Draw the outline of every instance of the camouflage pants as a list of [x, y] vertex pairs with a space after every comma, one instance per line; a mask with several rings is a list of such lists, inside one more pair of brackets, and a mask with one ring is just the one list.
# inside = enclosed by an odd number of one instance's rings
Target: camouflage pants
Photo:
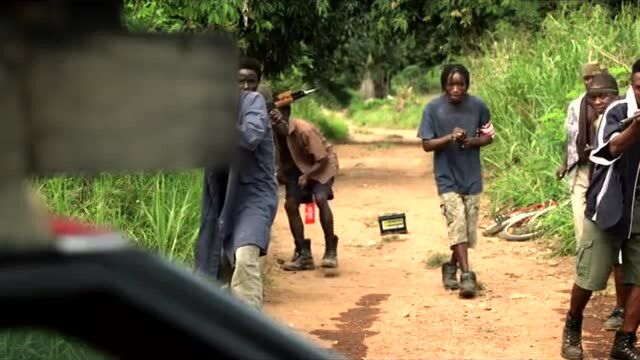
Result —
[[446, 220], [448, 231], [449, 244], [450, 248], [458, 244], [467, 243], [470, 248], [474, 248], [477, 241], [477, 226], [479, 202], [479, 195], [462, 195], [452, 192], [440, 194], [442, 212]]

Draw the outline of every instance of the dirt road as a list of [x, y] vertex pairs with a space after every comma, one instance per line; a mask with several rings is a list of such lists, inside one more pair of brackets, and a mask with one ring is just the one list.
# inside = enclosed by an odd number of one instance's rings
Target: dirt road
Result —
[[[442, 289], [439, 269], [427, 269], [426, 262], [432, 254], [446, 252], [446, 229], [441, 214], [432, 172], [431, 156], [423, 153], [417, 145], [378, 144], [336, 146], [342, 171], [336, 181], [336, 198], [332, 203], [336, 221], [336, 233], [340, 236], [339, 257], [341, 273], [337, 278], [324, 278], [320, 270], [294, 273], [284, 272], [275, 266], [270, 268], [264, 310], [274, 318], [302, 332], [321, 345], [334, 348], [355, 359], [559, 359], [560, 336], [572, 281], [572, 259], [549, 259], [549, 251], [540, 243], [510, 243], [490, 238], [480, 238], [478, 248], [471, 252], [471, 264], [484, 288], [480, 296], [472, 300], [460, 300], [456, 293]], [[593, 316], [593, 307], [589, 307], [586, 325], [585, 347], [589, 358], [605, 356], [613, 334], [601, 332], [603, 319], [610, 308], [610, 297], [602, 297], [594, 303], [600, 310]], [[377, 227], [377, 215], [395, 211], [406, 212], [409, 234], [396, 239], [382, 240]], [[275, 237], [270, 251], [271, 263], [278, 259], [290, 259], [292, 243], [284, 211], [279, 211], [274, 228]], [[318, 264], [324, 248], [322, 233], [319, 224], [308, 226], [306, 235], [312, 239], [314, 256]]]

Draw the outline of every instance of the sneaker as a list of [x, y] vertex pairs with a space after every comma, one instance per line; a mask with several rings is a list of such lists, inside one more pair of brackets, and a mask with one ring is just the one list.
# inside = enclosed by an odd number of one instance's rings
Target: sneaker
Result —
[[624, 309], [617, 308], [616, 307], [611, 314], [605, 322], [604, 326], [607, 331], [614, 331], [621, 330], [624, 320]]

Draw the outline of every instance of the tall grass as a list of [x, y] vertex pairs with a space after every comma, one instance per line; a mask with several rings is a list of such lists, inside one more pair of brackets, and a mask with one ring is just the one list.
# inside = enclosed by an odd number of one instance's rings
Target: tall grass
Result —
[[[590, 60], [597, 60], [607, 65], [624, 87], [630, 65], [640, 54], [640, 23], [638, 19], [639, 7], [624, 7], [620, 13], [614, 16], [601, 6], [584, 5], [577, 11], [563, 11], [547, 16], [539, 33], [526, 34], [510, 29], [503, 29], [492, 35], [484, 47], [484, 55], [471, 60], [472, 90], [487, 102], [492, 112], [496, 136], [494, 144], [484, 152], [484, 160], [490, 175], [487, 191], [495, 208], [526, 205], [552, 199], [565, 200], [569, 197], [567, 183], [555, 181], [554, 173], [561, 160], [563, 143], [565, 138], [564, 123], [567, 104], [584, 90], [579, 76], [581, 65]], [[573, 251], [573, 231], [569, 206], [565, 206], [548, 219], [547, 224], [560, 241], [559, 248], [565, 252]]]
[[44, 196], [52, 212], [69, 216], [108, 226], [125, 233], [139, 246], [161, 254], [173, 260], [188, 263], [193, 262], [193, 249], [199, 227], [200, 201], [202, 190], [202, 171], [194, 171], [175, 174], [135, 175], [103, 175], [92, 178], [70, 177], [59, 177], [39, 180], [37, 184], [40, 191]]

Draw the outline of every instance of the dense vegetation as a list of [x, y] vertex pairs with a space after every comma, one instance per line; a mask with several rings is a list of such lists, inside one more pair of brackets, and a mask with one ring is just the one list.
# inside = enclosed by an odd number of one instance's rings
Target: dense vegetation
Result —
[[[640, 26], [638, 7], [624, 7], [618, 11], [612, 11], [602, 6], [584, 6], [581, 11], [561, 11], [549, 15], [544, 21], [540, 32], [534, 35], [507, 28], [495, 34], [484, 42], [483, 56], [469, 59], [475, 76], [475, 92], [487, 101], [493, 113], [498, 140], [485, 155], [484, 160], [491, 170], [488, 193], [494, 205], [500, 207], [508, 204], [525, 205], [552, 199], [562, 201], [568, 198], [567, 183], [555, 181], [554, 172], [561, 160], [561, 148], [565, 138], [564, 123], [568, 103], [584, 90], [580, 77], [580, 66], [588, 60], [597, 60], [608, 66], [610, 72], [618, 78], [622, 93], [626, 91], [631, 65], [640, 53]], [[558, 243], [565, 254], [575, 249], [570, 210], [569, 204], [553, 215], [548, 227], [562, 240]]]
[[[465, 0], [446, 1], [372, 0], [267, 1], [251, 0], [126, 0], [127, 22], [133, 30], [173, 31], [205, 31], [222, 29], [236, 33], [245, 52], [264, 60], [268, 79], [275, 89], [322, 86], [323, 94], [299, 102], [294, 108], [294, 115], [312, 120], [332, 139], [346, 139], [346, 122], [334, 112], [346, 107], [348, 118], [358, 125], [415, 128], [428, 97], [439, 92], [439, 63], [455, 59], [468, 65], [472, 73], [472, 91], [487, 102], [492, 112], [497, 135], [496, 142], [483, 153], [488, 178], [486, 190], [494, 209], [531, 204], [553, 199], [561, 202], [569, 198], [566, 183], [555, 181], [554, 172], [561, 157], [566, 107], [582, 90], [579, 71], [585, 61], [598, 60], [606, 64], [624, 87], [630, 65], [640, 53], [640, 27], [638, 6], [622, 6], [614, 1], [591, 5], [573, 1]], [[195, 170], [189, 173], [42, 179], [37, 184], [53, 211], [112, 226], [124, 232], [141, 246], [187, 264], [192, 261], [194, 240], [198, 230], [202, 174]], [[560, 251], [568, 255], [575, 247], [569, 206], [564, 206], [549, 217], [547, 224]], [[10, 357], [10, 346], [0, 345], [0, 354]], [[49, 358], [47, 354], [28, 353], [28, 358]], [[8, 337], [1, 337], [5, 344], [16, 343]]]
[[[489, 177], [487, 192], [495, 208], [524, 205], [551, 199], [562, 201], [567, 198], [566, 184], [554, 180], [553, 173], [560, 160], [565, 110], [569, 100], [582, 92], [579, 77], [580, 65], [588, 60], [601, 60], [622, 82], [628, 77], [627, 70], [640, 45], [640, 26], [637, 20], [638, 7], [612, 7], [550, 2], [501, 1], [508, 7], [497, 10], [495, 1], [480, 1], [481, 6], [472, 9], [466, 1], [420, 3], [409, 1], [372, 1], [370, 9], [361, 8], [354, 2], [345, 1], [352, 6], [339, 11], [331, 1], [292, 5], [285, 1], [264, 2], [211, 0], [199, 2], [173, 0], [157, 1], [127, 1], [127, 20], [130, 28], [160, 31], [205, 31], [212, 26], [238, 32], [241, 45], [252, 51], [247, 39], [255, 40], [254, 46], [269, 46], [274, 38], [272, 32], [283, 32], [285, 25], [275, 20], [285, 16], [300, 16], [334, 24], [333, 13], [343, 11], [369, 16], [369, 23], [378, 15], [387, 15], [376, 24], [389, 29], [369, 29], [375, 37], [388, 31], [400, 37], [416, 38], [425, 31], [434, 30], [433, 41], [440, 41], [445, 57], [466, 63], [472, 70], [472, 91], [483, 98], [491, 107], [497, 134], [496, 142], [484, 153]], [[106, 175], [90, 179], [59, 178], [40, 181], [39, 186], [54, 211], [101, 223], [108, 223], [125, 232], [142, 246], [163, 253], [171, 258], [189, 263], [198, 226], [201, 173], [197, 170], [190, 173], [116, 176]], [[364, 100], [358, 91], [359, 83], [351, 81], [352, 86], [342, 89], [349, 100], [347, 115], [356, 125], [416, 128], [429, 93], [439, 93], [438, 66], [427, 68], [425, 65], [444, 57], [436, 57], [426, 62], [413, 63], [396, 72], [390, 82], [391, 98]], [[320, 59], [315, 58], [322, 44], [309, 41], [297, 28], [278, 49], [288, 54], [306, 47], [309, 61], [293, 57], [280, 59], [284, 65], [272, 66], [267, 73], [274, 88], [292, 88], [310, 85], [309, 79], [324, 74]], [[328, 137], [339, 140], [347, 138], [347, 127], [342, 117], [336, 116], [334, 110], [341, 108], [341, 102], [335, 94], [328, 92], [320, 96], [305, 99], [294, 106], [294, 115], [309, 119], [318, 124]], [[569, 207], [555, 213], [552, 231], [558, 235], [565, 250], [572, 249]], [[417, 21], [411, 10], [426, 16], [421, 27], [411, 21]], [[345, 75], [336, 71], [334, 78], [338, 88]], [[347, 56], [338, 50], [331, 56], [332, 62]], [[354, 20], [350, 27], [359, 26], [361, 31], [371, 26]], [[337, 29], [331, 36], [354, 29]], [[472, 47], [463, 41], [466, 37], [474, 40]], [[445, 37], [445, 27], [454, 29]], [[481, 32], [482, 27], [495, 29]], [[548, 12], [542, 20], [540, 12]], [[307, 31], [314, 31], [315, 22]]]
[[[568, 103], [584, 91], [580, 75], [581, 65], [588, 61], [601, 61], [619, 81], [621, 94], [626, 90], [630, 66], [640, 53], [640, 25], [637, 6], [610, 7], [586, 4], [577, 9], [565, 7], [547, 15], [540, 25], [540, 32], [526, 32], [515, 26], [504, 24], [495, 31], [486, 33], [478, 52], [457, 57], [471, 69], [472, 77], [471, 92], [483, 98], [491, 109], [497, 136], [494, 144], [482, 153], [488, 177], [486, 189], [494, 211], [554, 200], [564, 205], [548, 217], [546, 225], [559, 252], [569, 254], [576, 249], [566, 181], [556, 181], [554, 174], [562, 155], [562, 145], [565, 139], [564, 125]], [[349, 113], [355, 123], [379, 126], [416, 128], [419, 122], [425, 98], [414, 92], [407, 95], [406, 88], [439, 91], [439, 86], [434, 84], [433, 76], [420, 76], [411, 69], [407, 69], [413, 75], [395, 85], [396, 98], [352, 102]], [[397, 111], [397, 104], [404, 95], [406, 105], [404, 111]]]

